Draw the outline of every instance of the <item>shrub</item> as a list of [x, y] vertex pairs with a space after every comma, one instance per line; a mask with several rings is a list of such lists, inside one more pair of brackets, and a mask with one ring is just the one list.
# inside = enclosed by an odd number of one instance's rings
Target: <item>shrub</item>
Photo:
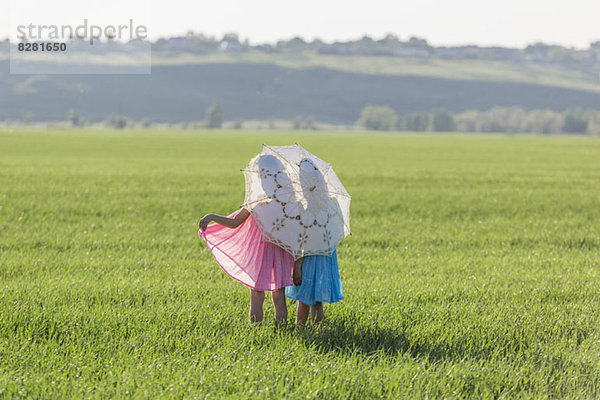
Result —
[[398, 116], [394, 110], [387, 106], [379, 106], [367, 105], [363, 109], [357, 122], [358, 125], [370, 130], [391, 130], [397, 127]]

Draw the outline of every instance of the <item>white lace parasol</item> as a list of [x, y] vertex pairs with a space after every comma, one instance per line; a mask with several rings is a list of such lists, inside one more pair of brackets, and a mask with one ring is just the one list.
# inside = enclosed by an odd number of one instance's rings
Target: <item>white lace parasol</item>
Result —
[[243, 207], [251, 211], [254, 218], [262, 231], [264, 240], [274, 243], [291, 253], [295, 259], [308, 255], [331, 255], [343, 238], [350, 234], [349, 211], [351, 198], [330, 165], [296, 144], [291, 146], [271, 146], [263, 145], [263, 151], [251, 160], [247, 168], [243, 170], [246, 183], [246, 193]]

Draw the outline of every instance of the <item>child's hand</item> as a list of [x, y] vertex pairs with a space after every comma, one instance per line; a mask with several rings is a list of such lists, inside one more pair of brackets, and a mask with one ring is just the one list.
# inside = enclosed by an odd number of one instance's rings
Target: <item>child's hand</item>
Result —
[[199, 229], [203, 231], [205, 231], [209, 223], [212, 222], [213, 218], [213, 214], [208, 214], [206, 215], [200, 219], [199, 224]]

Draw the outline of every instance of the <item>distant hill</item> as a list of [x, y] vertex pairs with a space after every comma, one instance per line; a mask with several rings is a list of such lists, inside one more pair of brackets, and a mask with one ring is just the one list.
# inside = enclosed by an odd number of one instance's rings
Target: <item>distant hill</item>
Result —
[[[401, 114], [441, 107], [458, 113], [467, 109], [485, 110], [497, 106], [518, 106], [528, 109], [547, 108], [558, 111], [573, 108], [600, 108], [600, 64], [593, 59], [595, 44], [586, 52], [566, 52], [561, 62], [537, 61], [526, 50], [512, 51], [454, 51], [436, 49], [414, 54], [406, 50], [424, 43], [414, 42], [396, 55], [382, 54], [364, 54], [369, 47], [359, 46], [347, 54], [339, 54], [340, 44], [332, 44], [328, 51], [322, 47], [311, 50], [311, 44], [297, 42], [267, 49], [231, 45], [231, 41], [199, 51], [190, 48], [187, 40], [153, 43], [152, 75], [10, 75], [7, 52], [0, 52], [0, 120], [8, 118], [18, 119], [31, 112], [36, 120], [64, 120], [69, 109], [78, 109], [88, 120], [101, 121], [114, 112], [137, 120], [146, 119], [159, 122], [199, 121], [203, 119], [205, 110], [214, 102], [221, 102], [226, 120], [270, 119], [292, 119], [299, 115], [311, 115], [321, 122], [349, 124], [356, 120], [362, 108], [367, 104], [388, 105]], [[127, 52], [121, 52], [118, 59], [127, 62]]]
[[397, 57], [383, 56], [318, 54], [310, 52], [294, 53], [266, 53], [258, 51], [238, 52], [218, 51], [205, 54], [197, 54], [185, 52], [161, 52], [153, 51], [152, 58], [153, 65], [215, 64], [222, 63], [245, 63], [272, 64], [294, 69], [320, 67], [347, 72], [376, 75], [425, 76], [452, 79], [504, 82], [527, 83], [562, 87], [600, 92], [600, 62], [577, 65], [573, 64], [548, 63], [532, 61], [496, 60], [465, 58], [452, 59], [436, 57]]

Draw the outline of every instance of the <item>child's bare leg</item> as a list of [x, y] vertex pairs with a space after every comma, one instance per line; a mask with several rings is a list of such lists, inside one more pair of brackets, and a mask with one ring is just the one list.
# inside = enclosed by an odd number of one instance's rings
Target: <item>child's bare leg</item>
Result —
[[253, 323], [261, 324], [263, 319], [263, 306], [265, 295], [264, 291], [258, 291], [251, 289], [250, 317], [250, 322]]
[[301, 259], [296, 260], [294, 264], [293, 271], [293, 281], [294, 285], [299, 286], [302, 284], [302, 264], [303, 258], [299, 258]]
[[312, 323], [316, 325], [319, 324], [324, 318], [323, 302], [317, 302], [315, 305], [310, 307], [311, 315]]
[[299, 326], [304, 327], [307, 321], [309, 313], [309, 306], [305, 304], [300, 301], [298, 301], [297, 313], [296, 320], [296, 324]]
[[277, 324], [281, 326], [287, 322], [288, 312], [285, 295], [285, 288], [282, 288], [272, 292], [272, 299], [275, 310], [275, 319]]

